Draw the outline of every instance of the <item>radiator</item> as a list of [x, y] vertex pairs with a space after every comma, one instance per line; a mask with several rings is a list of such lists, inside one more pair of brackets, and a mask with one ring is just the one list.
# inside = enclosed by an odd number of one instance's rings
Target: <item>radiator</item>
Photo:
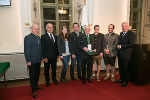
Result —
[[[0, 62], [10, 62], [10, 68], [7, 70], [6, 75], [6, 80], [11, 80], [24, 79], [29, 78], [28, 71], [27, 73], [27, 68], [25, 59], [24, 54], [14, 53], [12, 54], [0, 54]], [[3, 81], [3, 77], [0, 77], [0, 81]]]

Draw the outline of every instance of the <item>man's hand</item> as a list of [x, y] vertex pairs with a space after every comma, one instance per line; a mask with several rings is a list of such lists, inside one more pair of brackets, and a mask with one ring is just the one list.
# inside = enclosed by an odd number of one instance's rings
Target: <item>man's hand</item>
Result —
[[82, 49], [86, 52], [89, 50], [87, 49], [89, 48], [85, 47]]
[[76, 57], [73, 53], [72, 56], [73, 59]]
[[92, 51], [96, 52], [96, 48], [95, 50]]
[[31, 66], [31, 62], [27, 62], [27, 65], [28, 67]]
[[110, 54], [110, 51], [108, 49], [104, 49], [104, 51], [106, 54]]
[[100, 53], [100, 57], [104, 56], [103, 55], [103, 53]]
[[117, 45], [117, 48], [120, 49], [121, 49], [121, 45]]
[[44, 62], [47, 63], [48, 61], [47, 57], [46, 59], [45, 57]]
[[63, 56], [60, 56], [61, 59], [63, 59]]

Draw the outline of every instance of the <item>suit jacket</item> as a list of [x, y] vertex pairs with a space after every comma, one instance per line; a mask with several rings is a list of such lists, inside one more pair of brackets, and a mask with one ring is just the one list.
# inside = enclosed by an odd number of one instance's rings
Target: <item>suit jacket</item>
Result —
[[125, 35], [126, 36], [122, 36], [123, 32], [121, 32], [119, 37], [118, 44], [119, 45], [121, 45], [121, 49], [117, 50], [120, 51], [118, 53], [120, 57], [126, 57], [127, 59], [131, 57], [132, 49], [133, 45], [134, 47], [135, 36], [133, 32], [129, 30]]
[[58, 54], [57, 41], [57, 37], [54, 33], [53, 35], [55, 39], [55, 42], [53, 43], [48, 34], [47, 32], [45, 35], [44, 33], [41, 37], [42, 52], [42, 54], [43, 59], [46, 58], [50, 59], [49, 60], [53, 59], [57, 59]]
[[37, 63], [38, 63], [42, 60], [42, 56], [41, 43], [40, 37], [35, 35], [31, 33], [32, 34], [30, 34], [26, 36], [25, 35], [24, 42], [24, 51], [26, 62]]
[[70, 53], [73, 54], [80, 56], [82, 60], [83, 59], [86, 58], [88, 54], [82, 49], [85, 47], [87, 47], [88, 42], [87, 41], [86, 35], [80, 32], [79, 31], [79, 36], [76, 36], [78, 35], [74, 32], [73, 32], [69, 34], [69, 41]]
[[92, 50], [96, 49], [96, 52], [99, 56], [100, 53], [104, 53], [104, 35], [102, 33], [98, 33], [96, 36], [94, 33], [90, 35], [91, 39], [90, 42], [91, 40], [91, 44]]
[[[109, 37], [109, 33], [108, 33], [104, 35], [104, 49], [108, 49], [110, 52], [111, 53], [107, 56], [112, 56], [110, 57], [114, 56], [117, 56], [118, 50], [117, 51], [118, 40], [119, 36], [115, 33], [112, 33]], [[104, 57], [106, 55], [104, 52]]]

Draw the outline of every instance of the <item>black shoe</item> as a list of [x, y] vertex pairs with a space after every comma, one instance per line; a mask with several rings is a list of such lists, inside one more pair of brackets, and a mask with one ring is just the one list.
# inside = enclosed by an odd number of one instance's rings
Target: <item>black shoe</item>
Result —
[[92, 80], [91, 79], [87, 79], [88, 82], [91, 83], [92, 83]]
[[122, 87], [126, 87], [128, 84], [124, 82], [119, 86]]
[[68, 81], [64, 78], [62, 78], [61, 77], [60, 82], [66, 83]]
[[71, 77], [71, 80], [76, 80], [75, 77]]
[[37, 92], [35, 91], [32, 92], [32, 97], [35, 98], [37, 98]]
[[54, 80], [53, 83], [57, 85], [60, 83], [56, 80]]
[[43, 88], [44, 87], [37, 86], [36, 90], [37, 89], [38, 90], [42, 90]]
[[122, 80], [117, 80], [119, 81], [115, 81], [115, 83], [122, 83]]
[[77, 77], [79, 78], [77, 79], [82, 80], [82, 77], [80, 76]]
[[86, 81], [84, 80], [82, 80], [82, 84], [86, 84]]
[[50, 85], [50, 83], [48, 82], [46, 82], [46, 86], [49, 87]]

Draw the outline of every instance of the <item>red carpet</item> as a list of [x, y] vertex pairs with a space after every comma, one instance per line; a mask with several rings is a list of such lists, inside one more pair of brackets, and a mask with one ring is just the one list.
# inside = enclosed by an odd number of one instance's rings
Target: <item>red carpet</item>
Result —
[[[120, 84], [109, 82], [111, 81], [106, 81], [100, 80], [102, 81], [98, 82], [95, 80], [90, 84], [91, 83], [86, 83], [86, 85], [82, 84], [82, 82], [78, 80], [76, 81], [70, 81], [67, 83], [60, 83], [59, 85], [51, 84], [48, 88], [44, 85], [43, 84], [44, 89], [42, 90], [38, 90], [38, 98], [35, 100], [150, 100], [150, 84], [142, 86], [137, 86], [131, 83], [126, 87], [122, 88], [121, 89]], [[0, 89], [0, 100], [34, 100], [31, 95], [31, 90], [29, 86], [24, 86], [22, 87], [10, 88], [4, 89]]]

